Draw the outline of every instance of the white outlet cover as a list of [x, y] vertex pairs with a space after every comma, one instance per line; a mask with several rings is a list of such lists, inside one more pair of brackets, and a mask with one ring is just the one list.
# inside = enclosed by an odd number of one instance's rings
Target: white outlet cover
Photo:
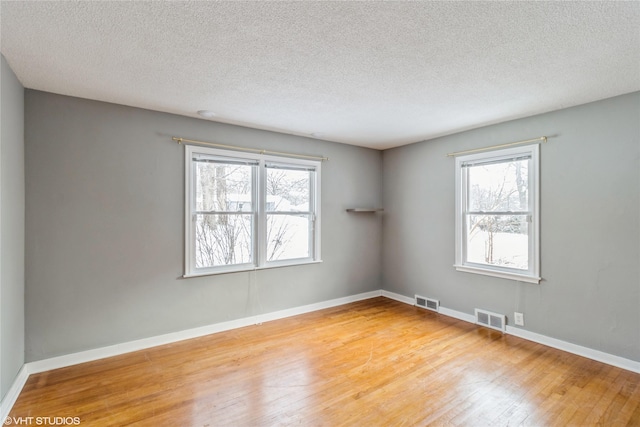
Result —
[[515, 325], [522, 326], [524, 326], [524, 315], [523, 313], [515, 312], [514, 315], [514, 321]]

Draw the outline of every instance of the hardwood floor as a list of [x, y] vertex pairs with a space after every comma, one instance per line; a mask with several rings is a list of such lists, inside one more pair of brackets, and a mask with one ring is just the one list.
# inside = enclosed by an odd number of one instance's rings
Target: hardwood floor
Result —
[[573, 426], [640, 426], [640, 375], [381, 297], [294, 317], [38, 374], [30, 376], [9, 417], [79, 417], [80, 426], [249, 426], [292, 425], [317, 426], [396, 426], [425, 425], [486, 426], [490, 425]]

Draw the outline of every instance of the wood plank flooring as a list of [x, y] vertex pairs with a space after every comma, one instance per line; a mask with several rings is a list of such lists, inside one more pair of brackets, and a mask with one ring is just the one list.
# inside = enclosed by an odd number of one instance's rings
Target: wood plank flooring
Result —
[[640, 426], [640, 375], [381, 297], [281, 320], [216, 334], [30, 376], [9, 417], [79, 417], [81, 426], [270, 426], [279, 425], [328, 426], [402, 426], [425, 425], [448, 426]]

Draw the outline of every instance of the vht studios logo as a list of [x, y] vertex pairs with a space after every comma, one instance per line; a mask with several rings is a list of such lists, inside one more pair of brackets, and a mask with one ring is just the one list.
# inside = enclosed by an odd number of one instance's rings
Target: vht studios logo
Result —
[[52, 426], [75, 425], [80, 425], [80, 417], [9, 417], [5, 418], [4, 423], [5, 426], [14, 425], [33, 425]]

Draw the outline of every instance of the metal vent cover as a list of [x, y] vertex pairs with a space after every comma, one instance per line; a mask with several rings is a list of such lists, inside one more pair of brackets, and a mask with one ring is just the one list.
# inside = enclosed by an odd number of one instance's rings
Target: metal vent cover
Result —
[[475, 309], [476, 323], [483, 326], [503, 332], [505, 332], [506, 320], [506, 316], [499, 314], [480, 309]]
[[415, 295], [415, 305], [422, 308], [428, 309], [434, 311], [439, 311], [439, 300], [437, 300], [417, 295]]

